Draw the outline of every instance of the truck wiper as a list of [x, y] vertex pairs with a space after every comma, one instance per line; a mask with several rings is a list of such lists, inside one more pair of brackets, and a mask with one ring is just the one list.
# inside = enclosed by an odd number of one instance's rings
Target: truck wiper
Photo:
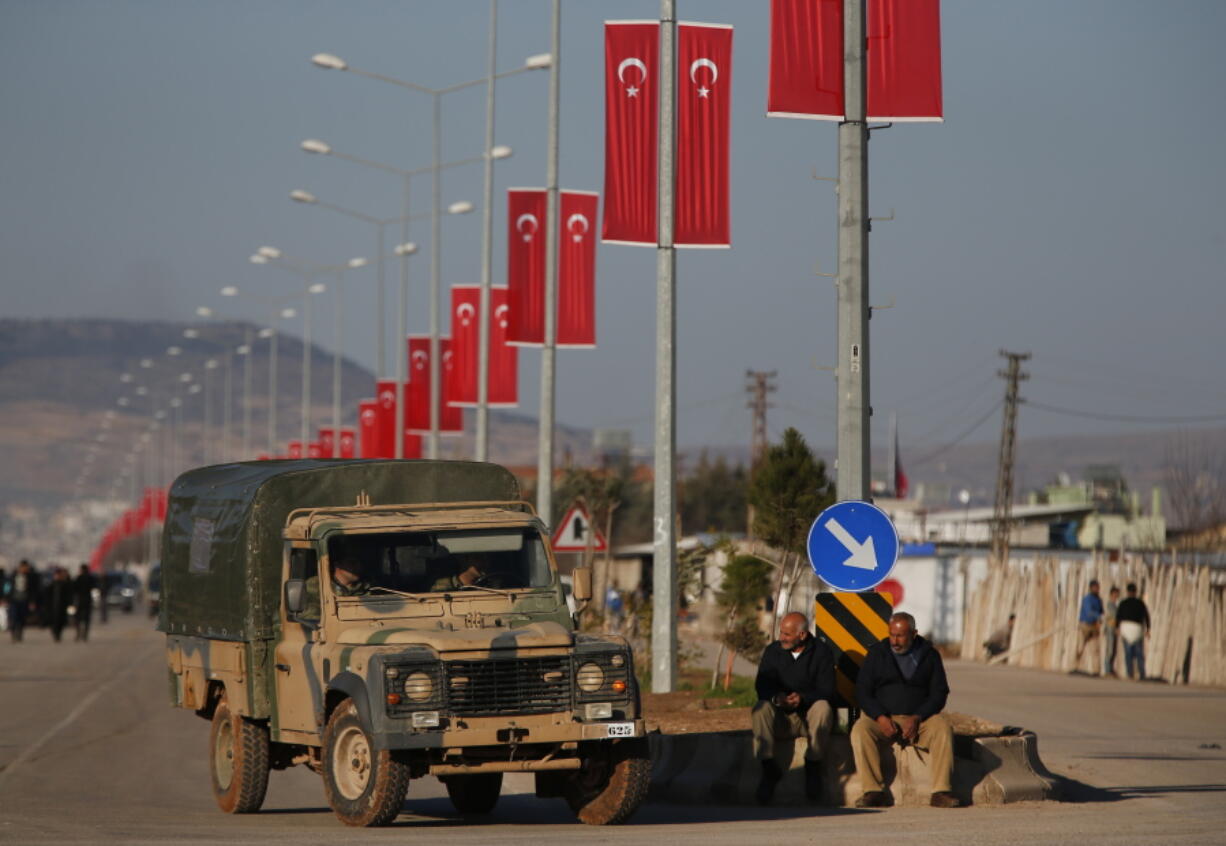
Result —
[[509, 590], [505, 589], [500, 589], [482, 585], [470, 584], [472, 585], [461, 585], [453, 590], [478, 590], [485, 591], [507, 597], [512, 597], [513, 593]]
[[374, 585], [369, 588], [370, 593], [378, 591], [387, 593], [421, 602], [427, 601], [426, 599], [417, 595], [410, 593], [378, 585]]

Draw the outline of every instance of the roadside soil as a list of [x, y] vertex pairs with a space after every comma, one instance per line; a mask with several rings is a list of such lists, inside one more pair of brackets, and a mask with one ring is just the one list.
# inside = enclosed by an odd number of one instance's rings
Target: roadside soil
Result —
[[710, 672], [690, 672], [681, 673], [678, 686], [690, 688], [660, 694], [643, 691], [641, 697], [648, 730], [671, 734], [749, 730], [750, 724], [750, 707], [733, 707], [731, 697], [705, 697]]

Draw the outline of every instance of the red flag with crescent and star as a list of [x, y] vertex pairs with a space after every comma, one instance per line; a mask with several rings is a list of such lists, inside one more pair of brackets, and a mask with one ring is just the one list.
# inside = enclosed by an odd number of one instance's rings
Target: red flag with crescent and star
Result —
[[378, 379], [376, 383], [377, 414], [375, 435], [377, 447], [376, 457], [383, 458], [389, 458], [394, 456], [395, 443], [396, 389], [396, 381], [388, 379]]
[[605, 208], [602, 231], [602, 241], [654, 247], [657, 242], [657, 178], [659, 21], [607, 21], [605, 25], [605, 162], [604, 186]]
[[561, 191], [559, 205], [558, 287], [556, 341], [557, 347], [590, 348], [595, 346], [595, 303], [596, 243], [594, 224], [597, 219], [599, 196], [596, 192], [578, 191]]
[[350, 427], [342, 427], [339, 439], [339, 458], [350, 459], [355, 458], [355, 430]]
[[444, 405], [473, 406], [477, 405], [478, 379], [478, 361], [480, 290], [479, 286], [457, 285], [451, 287], [451, 346], [454, 356], [448, 369], [448, 375], [444, 383], [447, 389], [447, 399]]
[[[408, 336], [408, 347], [410, 379], [407, 394], [406, 428], [409, 433], [421, 435], [430, 433], [430, 396], [431, 390], [430, 337], [424, 336]], [[448, 406], [447, 367], [451, 345], [450, 339], [441, 337], [439, 341], [442, 364], [440, 368], [442, 389], [440, 396], [440, 433], [457, 433], [463, 431], [463, 416], [461, 408]]]
[[716, 24], [682, 23], [678, 25], [678, 58], [676, 180], [674, 242], [677, 247], [730, 247], [729, 168], [733, 28]]
[[321, 458], [331, 458], [335, 457], [335, 433], [333, 427], [321, 427], [318, 431], [318, 435], [317, 442], [319, 446]]
[[[939, 0], [868, 0], [866, 8], [866, 110], [870, 120], [912, 122], [943, 120]], [[769, 77], [767, 115], [841, 121], [845, 115], [844, 89], [842, 0], [771, 0]]]
[[509, 343], [519, 346], [542, 346], [544, 338], [544, 297], [546, 250], [546, 193], [544, 189], [514, 188], [508, 190], [508, 286], [510, 293], [510, 320], [508, 328]]
[[377, 400], [373, 399], [359, 401], [359, 429], [360, 433], [359, 458], [373, 458], [378, 457], [378, 448], [376, 432], [377, 412]]
[[463, 431], [463, 410], [460, 406], [453, 404], [449, 386], [455, 366], [454, 341], [450, 338], [440, 338], [441, 376], [442, 389], [440, 400], [441, 404], [439, 429], [440, 435], [461, 435]]
[[509, 291], [507, 287], [491, 287], [490, 292], [492, 315], [489, 332], [489, 355], [487, 403], [490, 407], [514, 407], [518, 405], [518, 348], [508, 343], [508, 335], [512, 311], [509, 300]]
[[301, 440], [290, 440], [287, 445], [287, 457], [291, 459], [300, 459], [303, 457], [304, 445]]

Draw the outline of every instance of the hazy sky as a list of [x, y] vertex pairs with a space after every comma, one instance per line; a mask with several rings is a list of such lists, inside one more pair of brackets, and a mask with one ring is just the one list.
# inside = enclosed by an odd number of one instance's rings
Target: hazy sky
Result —
[[[999, 431], [998, 348], [1032, 352], [1020, 436], [1158, 428], [1149, 418], [1226, 418], [1221, 321], [1226, 312], [1225, 149], [1226, 2], [1122, 0], [943, 0], [944, 124], [902, 125], [873, 136], [870, 167], [872, 215], [897, 218], [874, 226], [871, 244], [871, 301], [886, 306], [872, 321], [874, 443], [883, 446], [891, 410], [899, 415], [903, 449], [914, 456], [953, 440], [994, 441]], [[0, 312], [7, 316], [190, 320], [201, 303], [262, 319], [261, 299], [294, 291], [294, 276], [246, 262], [262, 243], [323, 265], [374, 254], [375, 227], [287, 199], [294, 187], [379, 218], [400, 216], [400, 181], [380, 172], [297, 149], [302, 138], [319, 138], [347, 153], [412, 169], [430, 164], [430, 99], [377, 81], [311, 66], [312, 53], [333, 52], [359, 68], [439, 87], [485, 75], [489, 4], [475, 0], [0, 0]], [[809, 178], [836, 174], [836, 124], [765, 118], [768, 2], [679, 0], [680, 18], [734, 24], [732, 250], [682, 252], [678, 259], [678, 438], [683, 445], [749, 443], [745, 369], [779, 371], [770, 431], [796, 426], [819, 446], [834, 442], [835, 295], [832, 280], [812, 274], [836, 266], [836, 199], [830, 183]], [[655, 251], [603, 245], [598, 254], [598, 349], [559, 351], [558, 420], [567, 424], [632, 428], [639, 444], [650, 444], [654, 391]], [[603, 164], [602, 19], [655, 17], [658, 2], [566, 2], [563, 9], [562, 187], [600, 190]], [[533, 71], [498, 83], [497, 136], [516, 153], [496, 166], [494, 282], [505, 281], [505, 188], [543, 184], [547, 74]], [[549, 49], [548, 0], [502, 0], [497, 48], [502, 70]], [[484, 135], [484, 91], [477, 88], [445, 98], [443, 141], [447, 161], [481, 154]], [[480, 280], [480, 214], [444, 220], [443, 283]], [[344, 352], [373, 367], [374, 271], [350, 275]], [[423, 251], [413, 261], [409, 329], [426, 329], [429, 256]], [[446, 172], [443, 200], [481, 200], [480, 166]], [[521, 411], [536, 416], [539, 354], [521, 354]], [[331, 345], [331, 298], [317, 312], [316, 337]], [[413, 212], [429, 209], [429, 179], [414, 182]], [[231, 283], [245, 294], [225, 302], [216, 291]], [[427, 244], [428, 222], [411, 233]], [[388, 267], [389, 298], [399, 275]]]

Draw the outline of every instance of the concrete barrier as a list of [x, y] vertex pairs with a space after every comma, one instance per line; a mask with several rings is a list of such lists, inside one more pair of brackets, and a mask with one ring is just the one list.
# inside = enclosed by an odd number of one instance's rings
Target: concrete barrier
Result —
[[[649, 735], [654, 764], [649, 801], [682, 804], [756, 805], [755, 792], [762, 770], [753, 756], [749, 730], [726, 732]], [[1036, 734], [1020, 729], [993, 735], [956, 733], [953, 789], [965, 802], [984, 805], [1057, 798], [1056, 780], [1039, 760]], [[932, 787], [926, 757], [911, 748], [892, 747], [894, 754], [883, 755], [888, 790], [897, 806], [927, 805]], [[847, 735], [837, 734], [831, 738], [830, 751], [823, 763], [823, 806], [851, 806], [861, 792]], [[798, 806], [813, 804], [805, 797], [803, 763], [807, 742], [804, 738], [777, 742], [777, 761], [785, 774], [777, 788], [771, 805]]]

